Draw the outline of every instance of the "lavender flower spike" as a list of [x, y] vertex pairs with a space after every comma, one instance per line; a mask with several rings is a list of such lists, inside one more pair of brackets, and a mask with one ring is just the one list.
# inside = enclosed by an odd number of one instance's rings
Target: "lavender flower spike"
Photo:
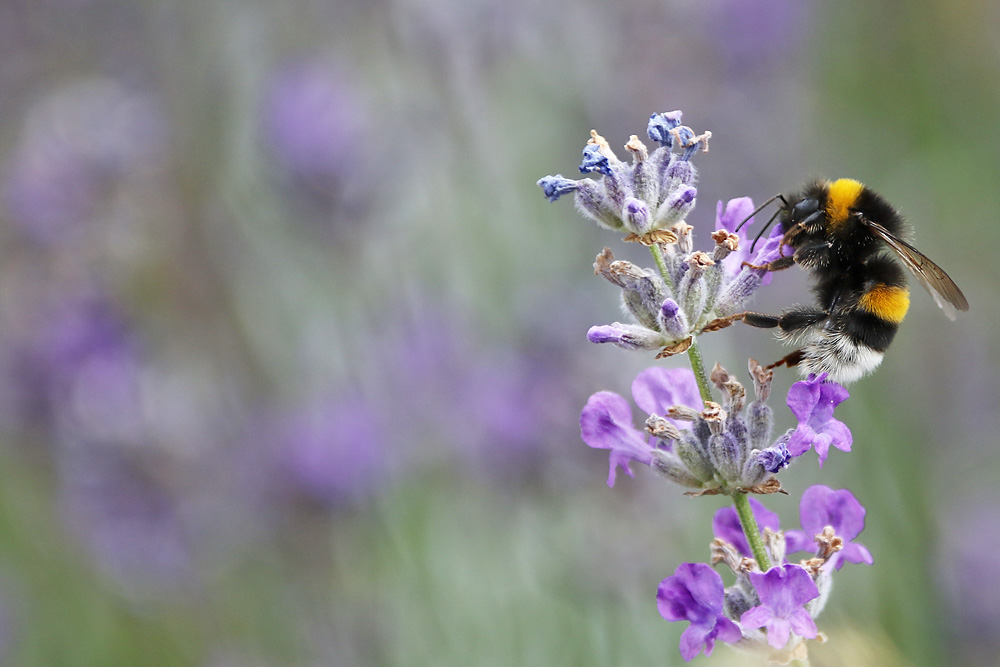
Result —
[[848, 391], [838, 384], [827, 381], [825, 373], [818, 376], [810, 375], [808, 379], [793, 384], [788, 393], [786, 403], [799, 422], [787, 445], [791, 455], [796, 457], [813, 447], [819, 456], [820, 468], [827, 457], [831, 445], [843, 451], [850, 451], [853, 440], [851, 432], [846, 425], [833, 417], [834, 408], [849, 397]]
[[691, 623], [681, 636], [680, 653], [685, 661], [690, 661], [704, 649], [705, 655], [711, 655], [716, 639], [729, 643], [737, 642], [743, 637], [739, 627], [723, 614], [724, 586], [720, 575], [707, 564], [699, 563], [686, 563], [679, 566], [674, 574], [660, 582], [657, 593], [657, 606], [662, 616], [670, 622], [686, 620]]
[[819, 596], [819, 591], [806, 569], [797, 565], [785, 564], [771, 568], [767, 573], [751, 572], [749, 577], [762, 603], [741, 614], [740, 625], [745, 629], [766, 628], [768, 645], [776, 649], [784, 648], [792, 632], [801, 637], [813, 639], [818, 635], [815, 622], [802, 605]]
[[[564, 194], [576, 191], [575, 201], [581, 211], [605, 227], [641, 236], [660, 230], [666, 230], [677, 222], [682, 222], [695, 205], [697, 191], [692, 185], [696, 177], [696, 171], [689, 161], [698, 148], [707, 149], [708, 131], [697, 136], [692, 129], [680, 125], [680, 111], [652, 115], [646, 133], [661, 146], [650, 152], [634, 134], [625, 147], [634, 157], [631, 163], [619, 160], [606, 139], [592, 130], [590, 139], [584, 148], [579, 171], [597, 178], [573, 181], [560, 175], [543, 177], [537, 183], [549, 200], [554, 201]], [[671, 151], [676, 144], [684, 150], [680, 155]]]

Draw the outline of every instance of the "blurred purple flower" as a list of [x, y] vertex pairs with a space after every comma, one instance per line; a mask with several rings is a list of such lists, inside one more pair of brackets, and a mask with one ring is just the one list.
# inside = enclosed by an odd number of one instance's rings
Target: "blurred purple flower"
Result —
[[801, 531], [791, 530], [785, 532], [788, 553], [799, 551], [815, 551], [816, 544], [814, 538], [828, 526], [832, 527], [836, 535], [843, 540], [843, 549], [831, 557], [831, 562], [838, 570], [845, 562], [872, 564], [873, 559], [867, 547], [851, 541], [863, 531], [866, 511], [848, 489], [835, 490], [823, 485], [813, 485], [804, 492], [800, 501], [800, 515]]
[[933, 567], [943, 585], [943, 590], [947, 598], [947, 610], [944, 616], [954, 639], [953, 645], [966, 647], [962, 654], [977, 656], [980, 660], [972, 660], [964, 664], [986, 664], [988, 660], [984, 656], [995, 656], [1000, 648], [1000, 580], [991, 574], [996, 571], [996, 554], [1000, 552], [1000, 500], [995, 495], [971, 494], [967, 493], [954, 493], [938, 510], [943, 513], [936, 520], [941, 534], [936, 540], [939, 553]]
[[723, 614], [724, 586], [720, 575], [706, 563], [684, 563], [677, 568], [674, 575], [666, 578], [660, 583], [657, 593], [657, 605], [662, 617], [671, 622], [687, 620], [690, 624], [681, 635], [680, 652], [685, 661], [690, 661], [704, 649], [706, 656], [711, 655], [716, 639], [730, 643], [738, 642], [742, 636], [740, 628]]
[[387, 455], [381, 417], [374, 408], [360, 397], [350, 396], [314, 404], [287, 419], [278, 438], [278, 454], [280, 462], [295, 488], [323, 506], [332, 506], [360, 500], [368, 496], [385, 481], [387, 470]]
[[[735, 546], [744, 557], [754, 557], [745, 536], [736, 510], [732, 507], [723, 507], [716, 511], [712, 522], [713, 534]], [[779, 518], [777, 514], [767, 509], [755, 498], [750, 498], [749, 502], [759, 529], [762, 535], [766, 527], [777, 533], [780, 523]]]
[[819, 456], [819, 463], [821, 468], [831, 446], [846, 452], [851, 450], [852, 434], [846, 425], [833, 417], [834, 408], [849, 397], [848, 391], [837, 383], [826, 381], [826, 373], [816, 376], [811, 374], [807, 380], [794, 383], [788, 393], [786, 402], [799, 423], [788, 443], [788, 449], [792, 456], [799, 456], [813, 447]]
[[145, 92], [131, 90], [115, 81], [94, 79], [79, 81], [56, 90], [43, 98], [29, 111], [20, 142], [5, 170], [3, 191], [6, 208], [12, 219], [26, 233], [36, 240], [48, 243], [70, 241], [95, 214], [110, 190], [164, 158], [166, 154], [167, 136], [165, 116], [156, 97]]
[[720, 53], [730, 67], [742, 73], [756, 69], [770, 70], [775, 63], [785, 60], [797, 51], [813, 32], [812, 20], [814, 4], [808, 0], [712, 0], [704, 6], [708, 9], [712, 35]]
[[760, 599], [761, 604], [743, 613], [740, 619], [740, 625], [747, 629], [766, 627], [768, 644], [776, 649], [782, 648], [788, 641], [790, 632], [809, 639], [817, 637], [817, 629], [814, 621], [802, 605], [819, 596], [819, 591], [808, 572], [801, 565], [785, 564], [773, 567], [765, 573], [750, 572], [749, 577]]
[[190, 542], [181, 519], [181, 511], [171, 489], [164, 485], [167, 475], [162, 461], [142, 460], [138, 452], [128, 452], [101, 444], [80, 441], [68, 443], [58, 458], [60, 463], [63, 511], [71, 530], [92, 552], [98, 565], [131, 593], [172, 586], [190, 574], [193, 565]]
[[264, 122], [269, 148], [285, 170], [317, 187], [340, 186], [355, 168], [363, 149], [364, 111], [356, 92], [336, 69], [318, 60], [309, 60], [286, 66], [275, 73], [265, 99]]
[[10, 386], [7, 390], [13, 397], [12, 416], [54, 428], [77, 439], [119, 442], [136, 440], [140, 435], [142, 415], [140, 381], [142, 360], [138, 340], [117, 306], [98, 290], [81, 294], [63, 294], [56, 303], [44, 307], [36, 325], [30, 327], [24, 339], [10, 342], [13, 353], [8, 361]]

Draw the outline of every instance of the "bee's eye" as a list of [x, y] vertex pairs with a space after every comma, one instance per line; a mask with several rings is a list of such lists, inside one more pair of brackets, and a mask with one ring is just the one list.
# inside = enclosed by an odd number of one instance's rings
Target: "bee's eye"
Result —
[[819, 208], [819, 200], [812, 198], [802, 199], [793, 206], [791, 218], [794, 223], [802, 220], [818, 210]]

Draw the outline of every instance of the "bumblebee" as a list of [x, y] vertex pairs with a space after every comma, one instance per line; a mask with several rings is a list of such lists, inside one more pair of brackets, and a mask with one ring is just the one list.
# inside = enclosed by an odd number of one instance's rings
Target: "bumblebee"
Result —
[[779, 271], [797, 264], [811, 273], [816, 304], [811, 307], [792, 307], [775, 316], [746, 311], [723, 319], [730, 322], [740, 320], [753, 327], [780, 329], [778, 337], [799, 344], [800, 348], [766, 368], [797, 367], [804, 374], [827, 373], [830, 380], [843, 384], [855, 381], [877, 368], [908, 310], [910, 301], [906, 274], [897, 259], [916, 277], [952, 321], [958, 312], [968, 310], [968, 301], [953, 280], [937, 265], [902, 238], [909, 231], [902, 217], [884, 198], [856, 180], [815, 181], [793, 196], [776, 195], [756, 210], [755, 214], [777, 199], [782, 203], [760, 234], [777, 218], [782, 232], [781, 246], [793, 248], [795, 253], [754, 268]]

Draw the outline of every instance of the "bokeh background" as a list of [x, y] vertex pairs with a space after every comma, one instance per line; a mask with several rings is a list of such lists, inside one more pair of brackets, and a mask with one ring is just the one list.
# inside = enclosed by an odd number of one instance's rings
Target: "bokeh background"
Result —
[[[947, 269], [968, 295], [972, 311], [952, 324], [921, 291], [880, 372], [856, 385], [838, 414], [854, 431], [855, 452], [834, 452], [821, 472], [809, 454], [783, 477], [791, 496], [766, 499], [787, 526], [797, 526], [797, 496], [813, 482], [848, 488], [869, 508], [865, 542], [876, 565], [845, 567], [820, 625], [830, 642], [813, 650], [814, 665], [992, 665], [1000, 661], [1000, 446], [996, 260], [1000, 231], [1000, 7], [995, 3], [779, 0], [553, 0], [329, 0], [154, 2], [111, 0], [5, 0], [0, 11], [0, 658], [9, 665], [678, 665], [681, 625], [664, 622], [655, 609], [655, 586], [681, 562], [706, 560], [716, 498], [690, 499], [646, 469], [608, 490], [606, 456], [579, 441], [578, 412], [592, 391], [628, 392], [632, 377], [653, 360], [586, 342], [587, 327], [620, 318], [615, 290], [591, 272], [601, 247], [647, 265], [649, 257], [579, 217], [568, 200], [549, 205], [534, 182], [544, 174], [573, 174], [591, 127], [621, 147], [653, 112], [683, 108], [686, 125], [713, 132], [710, 154], [699, 155], [699, 205], [690, 219], [705, 246], [717, 201], [748, 194], [759, 201], [814, 176], [853, 176], [876, 188], [908, 215], [919, 247]], [[702, 339], [705, 355], [742, 374], [748, 355], [771, 361], [786, 352], [766, 332], [734, 329]], [[758, 297], [762, 311], [809, 299], [800, 271], [787, 271]], [[740, 664], [746, 659], [721, 646], [704, 664]], [[777, 379], [777, 399], [794, 378]]]

